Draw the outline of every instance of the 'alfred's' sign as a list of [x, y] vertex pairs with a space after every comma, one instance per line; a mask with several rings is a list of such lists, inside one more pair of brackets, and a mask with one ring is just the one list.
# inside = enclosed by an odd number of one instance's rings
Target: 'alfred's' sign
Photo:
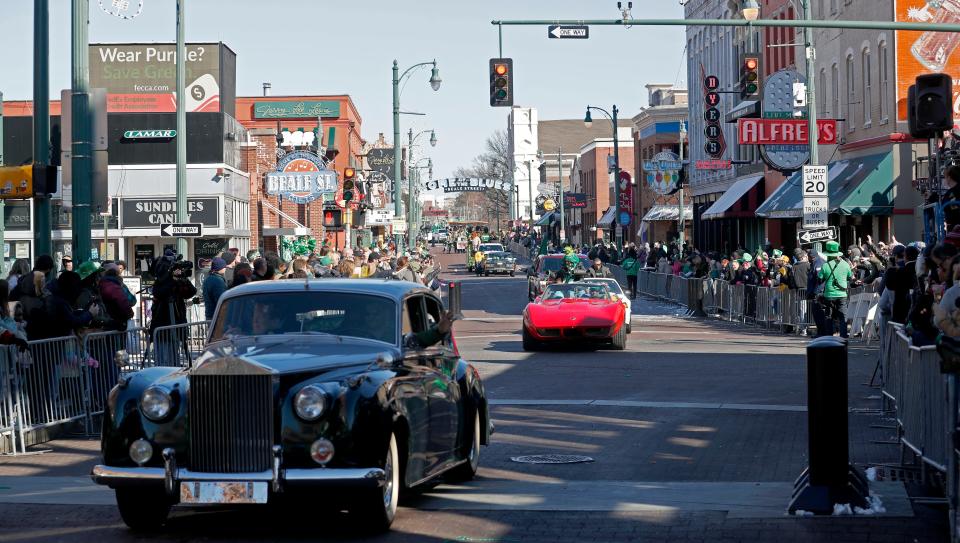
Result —
[[[738, 143], [742, 145], [808, 145], [808, 121], [804, 119], [748, 118], [740, 118], [738, 122]], [[836, 119], [819, 119], [817, 123], [819, 132], [818, 139], [819, 143], [831, 145], [837, 143]]]

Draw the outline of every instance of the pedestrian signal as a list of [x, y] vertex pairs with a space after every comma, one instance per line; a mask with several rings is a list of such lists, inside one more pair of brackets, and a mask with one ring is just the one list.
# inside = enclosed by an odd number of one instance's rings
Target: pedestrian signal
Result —
[[511, 107], [513, 104], [513, 89], [512, 58], [495, 58], [489, 60], [490, 74], [490, 105], [493, 107]]

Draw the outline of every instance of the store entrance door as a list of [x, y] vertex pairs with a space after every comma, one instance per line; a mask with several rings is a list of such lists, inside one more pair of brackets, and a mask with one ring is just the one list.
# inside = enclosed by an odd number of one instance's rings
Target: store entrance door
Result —
[[162, 256], [167, 248], [176, 251], [176, 239], [168, 238], [143, 237], [143, 238], [134, 237], [127, 240], [127, 254], [132, 256], [128, 265], [129, 269], [134, 275], [143, 276], [147, 279], [152, 280], [150, 269], [154, 260]]

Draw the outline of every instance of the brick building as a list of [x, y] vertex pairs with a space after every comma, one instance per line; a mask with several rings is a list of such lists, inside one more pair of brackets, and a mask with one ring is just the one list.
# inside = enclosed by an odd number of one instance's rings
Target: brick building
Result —
[[[571, 184], [574, 188], [574, 192], [586, 193], [586, 207], [573, 212], [571, 217], [572, 239], [575, 243], [591, 243], [597, 239], [614, 240], [613, 226], [615, 210], [613, 176], [608, 167], [608, 158], [613, 156], [614, 146], [611, 138], [597, 138], [581, 146], [571, 172]], [[629, 173], [634, 171], [634, 158], [633, 143], [630, 127], [618, 127], [620, 169]], [[624, 230], [624, 241], [633, 239], [629, 236], [631, 228]]]
[[[362, 120], [354, 103], [348, 95], [326, 95], [322, 96], [269, 96], [237, 98], [236, 117], [249, 132], [248, 141], [243, 144], [243, 169], [250, 172], [251, 224], [251, 246], [276, 250], [277, 234], [292, 235], [309, 235], [319, 239], [326, 239], [340, 248], [346, 244], [347, 228], [332, 230], [323, 227], [324, 203], [321, 198], [307, 204], [300, 204], [265, 193], [265, 173], [276, 170], [279, 153], [290, 149], [316, 146], [318, 136], [330, 169], [336, 170], [341, 184], [344, 169], [348, 167], [361, 168], [364, 142], [360, 135]], [[343, 224], [352, 223], [350, 229], [362, 235], [358, 213], [347, 211], [343, 212]], [[356, 244], [357, 236], [352, 234], [350, 244]]]

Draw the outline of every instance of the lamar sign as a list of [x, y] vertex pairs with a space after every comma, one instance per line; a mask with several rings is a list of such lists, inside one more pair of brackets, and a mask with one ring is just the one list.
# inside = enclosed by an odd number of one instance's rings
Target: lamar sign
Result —
[[[808, 144], [808, 121], [804, 119], [748, 118], [740, 118], [738, 122], [738, 143], [742, 145], [803, 145]], [[818, 140], [820, 144], [837, 144], [837, 139], [836, 119], [823, 119], [818, 121]]]

